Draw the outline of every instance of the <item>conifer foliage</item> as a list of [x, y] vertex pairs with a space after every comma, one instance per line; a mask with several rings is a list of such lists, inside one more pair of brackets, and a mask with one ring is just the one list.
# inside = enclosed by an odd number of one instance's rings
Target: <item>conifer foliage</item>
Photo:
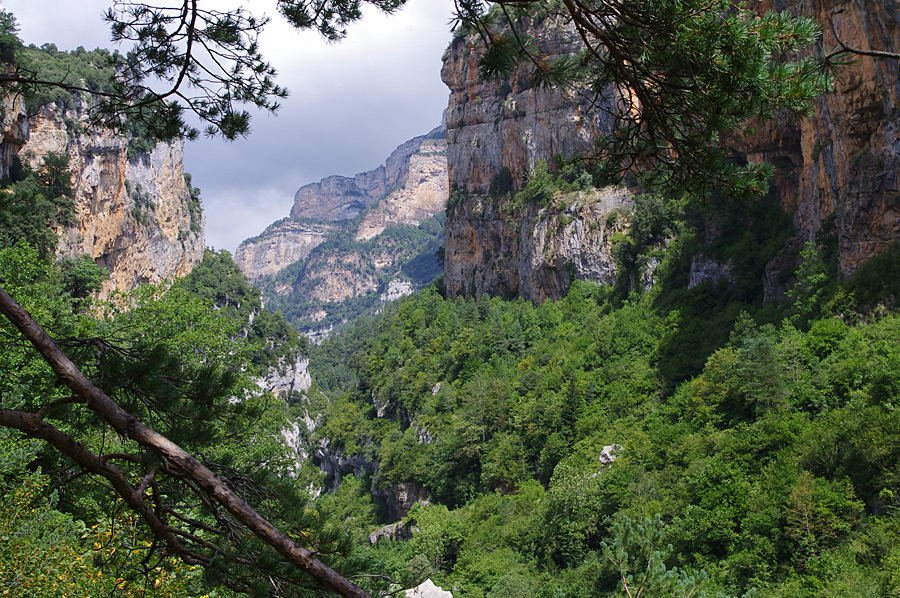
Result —
[[[597, 140], [594, 156], [607, 176], [614, 179], [633, 169], [646, 171], [652, 188], [701, 189], [715, 186], [743, 196], [762, 194], [773, 171], [768, 165], [735, 163], [721, 145], [722, 135], [749, 130], [758, 120], [770, 118], [781, 108], [802, 115], [810, 112], [811, 100], [828, 86], [828, 65], [817, 59], [798, 57], [797, 52], [820, 39], [820, 30], [813, 20], [776, 12], [760, 14], [747, 8], [746, 3], [727, 0], [540, 0], [457, 0], [458, 21], [463, 30], [477, 34], [486, 46], [480, 65], [484, 77], [503, 77], [523, 63], [530, 66], [535, 84], [568, 87], [588, 97], [594, 110], [606, 113], [613, 124], [611, 132]], [[582, 53], [549, 59], [533, 35], [537, 24], [569, 30], [582, 41]]]

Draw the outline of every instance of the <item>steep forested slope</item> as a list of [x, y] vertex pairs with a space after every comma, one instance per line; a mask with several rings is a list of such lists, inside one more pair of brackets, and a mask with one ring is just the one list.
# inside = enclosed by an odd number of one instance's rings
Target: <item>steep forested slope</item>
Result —
[[[645, 525], [645, 534], [661, 529], [660, 546], [673, 545], [665, 565], [709, 574], [700, 587], [740, 595], [754, 587], [761, 596], [892, 596], [900, 571], [897, 483], [900, 464], [900, 420], [897, 415], [900, 321], [891, 311], [895, 258], [888, 254], [865, 265], [850, 282], [837, 284], [821, 253], [807, 249], [784, 304], [763, 303], [765, 263], [790, 231], [789, 219], [767, 204], [719, 206], [731, 219], [709, 251], [734, 263], [730, 280], [692, 282], [690, 262], [697, 235], [689, 208], [643, 196], [643, 218], [634, 214], [630, 234], [617, 240], [620, 274], [656, 256], [657, 284], [649, 291], [629, 292], [626, 275], [617, 289], [577, 281], [563, 300], [536, 305], [520, 299], [444, 299], [433, 287], [388, 308], [381, 317], [363, 320], [312, 350], [312, 376], [332, 397], [307, 440], [320, 448], [311, 457], [330, 477], [316, 481], [330, 489], [335, 478], [343, 483], [317, 503], [331, 525], [364, 542], [367, 534], [398, 517], [406, 530], [366, 551], [381, 570], [409, 579], [430, 577], [459, 596], [616, 596], [619, 573], [611, 561], [618, 538], [634, 558], [642, 536], [624, 533], [630, 523], [661, 515], [660, 522]], [[663, 252], [653, 239], [671, 234]]]

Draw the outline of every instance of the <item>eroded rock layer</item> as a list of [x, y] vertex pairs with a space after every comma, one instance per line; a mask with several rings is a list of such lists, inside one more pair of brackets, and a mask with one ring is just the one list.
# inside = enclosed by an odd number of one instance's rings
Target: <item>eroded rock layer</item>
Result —
[[336, 227], [324, 223], [302, 222], [286, 219], [270, 226], [257, 237], [243, 241], [238, 247], [235, 254], [235, 261], [251, 282], [263, 277], [274, 275], [293, 263], [307, 258], [313, 249], [319, 245]]
[[443, 138], [443, 131], [440, 127], [427, 135], [414, 138], [402, 144], [393, 151], [384, 164], [373, 170], [348, 177], [335, 175], [302, 187], [296, 193], [290, 216], [295, 219], [308, 218], [331, 221], [347, 220], [354, 217], [390, 192], [406, 184], [409, 177], [411, 156], [420, 152], [423, 141], [429, 138], [434, 138], [440, 142]]
[[[503, 168], [508, 168], [513, 179], [513, 189], [519, 189], [538, 161], [584, 154], [592, 148], [592, 141], [599, 133], [611, 131], [611, 118], [600, 110], [592, 110], [588, 96], [572, 91], [561, 91], [534, 85], [530, 67], [523, 64], [508, 81], [484, 80], [480, 77], [479, 62], [485, 49], [478, 36], [455, 37], [445, 55], [441, 76], [451, 92], [446, 116], [448, 147], [447, 151], [451, 186], [473, 193], [486, 193], [494, 176]], [[534, 33], [537, 53], [549, 60], [578, 51], [581, 44], [574, 29], [547, 18]]]
[[575, 279], [591, 280], [606, 284], [616, 284], [616, 265], [612, 255], [612, 235], [623, 230], [625, 220], [616, 217], [618, 210], [631, 205], [631, 193], [625, 189], [610, 187], [592, 192], [578, 192], [560, 196], [548, 207], [532, 205], [510, 211], [496, 205], [486, 196], [473, 196], [450, 213], [445, 224], [445, 287], [452, 296], [520, 296], [536, 302], [563, 297]]

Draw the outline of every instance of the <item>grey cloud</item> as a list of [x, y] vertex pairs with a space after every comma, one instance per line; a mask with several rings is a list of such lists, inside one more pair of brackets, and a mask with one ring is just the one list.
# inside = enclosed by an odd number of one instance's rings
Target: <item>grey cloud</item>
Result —
[[[350, 175], [377, 167], [397, 145], [438, 125], [449, 93], [440, 80], [440, 58], [450, 39], [448, 24], [452, 8], [452, 0], [412, 0], [399, 14], [388, 17], [368, 10], [362, 22], [352, 25], [347, 39], [337, 44], [325, 44], [314, 33], [293, 31], [276, 15], [273, 0], [252, 0], [248, 8], [273, 16], [260, 46], [279, 71], [279, 82], [293, 92], [275, 117], [258, 113], [253, 120], [251, 137], [231, 143], [219, 139], [203, 140], [187, 144], [185, 166], [202, 192], [207, 216], [207, 243], [232, 252], [241, 240], [259, 233], [266, 225], [288, 215], [295, 189], [332, 174]], [[111, 0], [0, 0], [0, 5], [15, 13], [21, 25], [20, 35], [26, 43], [53, 42], [61, 49], [109, 47], [108, 30], [100, 16]], [[213, 0], [220, 7], [236, 3]]]

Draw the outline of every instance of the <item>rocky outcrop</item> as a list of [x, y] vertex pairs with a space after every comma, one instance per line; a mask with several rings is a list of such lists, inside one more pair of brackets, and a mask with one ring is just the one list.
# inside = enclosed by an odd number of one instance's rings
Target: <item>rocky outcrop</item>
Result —
[[366, 213], [354, 236], [357, 241], [366, 241], [375, 237], [390, 226], [405, 225], [416, 226], [444, 209], [449, 195], [449, 182], [446, 153], [447, 145], [445, 140], [424, 139], [419, 145], [417, 152], [409, 156], [406, 176], [401, 187], [391, 192]]
[[21, 94], [6, 94], [0, 97], [0, 179], [7, 176], [14, 157], [19, 153], [27, 141], [29, 132], [27, 114], [25, 110], [24, 102]]
[[295, 290], [304, 292], [304, 296], [321, 303], [341, 301], [377, 290], [379, 281], [375, 273], [371, 271], [364, 256], [354, 252], [348, 251], [339, 253], [324, 252], [316, 255], [314, 259], [307, 263], [302, 280], [297, 282]]
[[405, 594], [406, 598], [454, 598], [451, 592], [444, 590], [440, 587], [435, 585], [431, 578], [416, 587], [411, 589], [405, 590]]
[[113, 289], [130, 290], [142, 283], [158, 283], [185, 275], [202, 259], [204, 244], [204, 222], [199, 198], [186, 182], [182, 164], [184, 147], [182, 142], [160, 143], [150, 152], [128, 159], [128, 139], [108, 131], [87, 129], [83, 113], [78, 110], [61, 110], [50, 104], [29, 119], [27, 140], [20, 153], [34, 167], [38, 167], [47, 153], [68, 154], [72, 178], [77, 226], [60, 231], [59, 255], [87, 254], [111, 273], [99, 295], [105, 298]]
[[[592, 139], [613, 127], [606, 113], [590, 107], [585, 95], [533, 85], [530, 69], [524, 65], [507, 81], [484, 81], [479, 76], [479, 62], [484, 48], [477, 35], [455, 38], [445, 56], [441, 77], [451, 90], [447, 113], [448, 157], [451, 185], [456, 189], [453, 210], [449, 210], [445, 227], [445, 287], [452, 296], [520, 295], [536, 302], [563, 297], [574, 279], [586, 279], [608, 284], [615, 283], [615, 265], [611, 253], [611, 236], [617, 221], [608, 217], [614, 212], [630, 204], [631, 193], [623, 189], [613, 188], [556, 198], [550, 206], [529, 205], [512, 209], [499, 205], [488, 194], [495, 176], [509, 173], [512, 191], [520, 189], [541, 159], [551, 164], [554, 157], [582, 155], [592, 150]], [[574, 29], [549, 18], [535, 27], [535, 41], [540, 55], [551, 58], [576, 52], [581, 46]]]
[[409, 540], [412, 536], [416, 522], [412, 519], [404, 521], [398, 521], [394, 523], [386, 525], [369, 534], [368, 539], [369, 544], [373, 545], [383, 540], [394, 541], [402, 541]]
[[269, 226], [260, 236], [243, 241], [238, 247], [235, 254], [235, 261], [251, 282], [266, 276], [272, 276], [295, 262], [306, 259], [314, 248], [324, 241], [329, 234], [335, 230], [335, 226], [324, 223], [311, 222], [302, 222], [286, 219]]
[[472, 196], [454, 208], [445, 225], [445, 287], [452, 296], [521, 296], [536, 302], [563, 297], [575, 279], [598, 281], [603, 284], [615, 284], [616, 266], [612, 254], [612, 235], [625, 229], [626, 220], [616, 217], [619, 210], [631, 204], [631, 194], [625, 189], [611, 187], [590, 192], [579, 192], [558, 196], [550, 206], [529, 205], [509, 211], [483, 196]]
[[332, 447], [328, 439], [321, 439], [312, 451], [313, 461], [322, 471], [326, 476], [326, 482], [330, 484], [327, 492], [333, 492], [340, 486], [343, 476], [352, 475], [359, 477], [366, 473], [374, 473], [377, 469], [377, 463], [370, 462], [364, 455], [357, 455], [345, 456], [340, 448]]
[[300, 188], [296, 193], [290, 216], [295, 219], [306, 218], [330, 221], [337, 221], [351, 219], [390, 192], [406, 184], [410, 170], [410, 157], [419, 152], [423, 142], [430, 138], [442, 139], [443, 131], [439, 128], [426, 135], [411, 139], [394, 150], [385, 163], [374, 170], [358, 174], [353, 177], [331, 176]]
[[302, 356], [294, 362], [281, 363], [268, 369], [266, 376], [258, 381], [261, 388], [284, 400], [288, 400], [292, 393], [303, 393], [311, 387], [311, 377], [308, 370], [309, 361], [307, 356]]
[[732, 267], [730, 261], [723, 264], [715, 261], [700, 253], [692, 257], [689, 274], [688, 288], [694, 288], [704, 283], [716, 284], [721, 281], [725, 281], [729, 284], [733, 283]]
[[386, 292], [381, 295], [381, 302], [388, 302], [397, 300], [405, 296], [411, 295], [413, 292], [413, 287], [410, 281], [393, 280], [388, 283]]
[[[751, 159], [767, 160], [781, 167], [776, 186], [785, 208], [793, 212], [799, 240], [792, 245], [801, 248], [806, 241], [823, 241], [828, 234], [836, 236], [839, 273], [847, 277], [869, 258], [882, 252], [900, 236], [900, 61], [856, 55], [852, 64], [840, 69], [832, 91], [816, 99], [813, 117], [798, 122], [782, 116], [762, 129], [755, 135], [735, 143]], [[761, 10], [791, 10], [816, 19], [823, 29], [825, 48], [838, 47], [835, 32], [845, 44], [864, 50], [900, 51], [900, 15], [894, 0], [814, 0], [800, 4], [783, 0], [759, 0], [755, 5]]]

